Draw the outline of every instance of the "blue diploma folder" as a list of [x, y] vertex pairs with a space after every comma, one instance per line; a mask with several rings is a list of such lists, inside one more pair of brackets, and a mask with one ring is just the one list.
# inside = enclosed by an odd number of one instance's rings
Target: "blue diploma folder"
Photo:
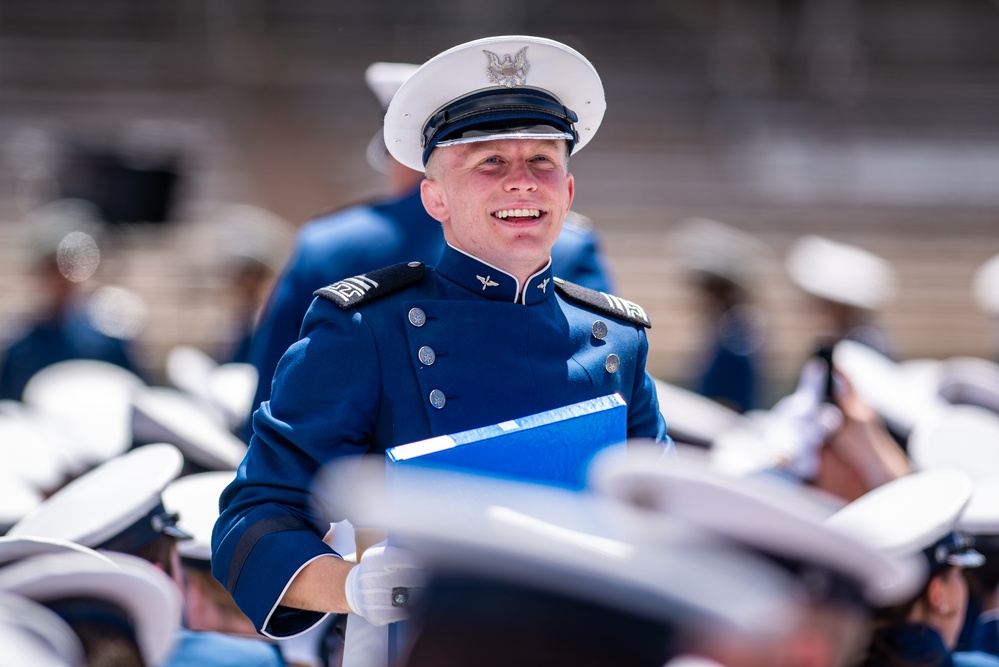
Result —
[[612, 394], [556, 409], [497, 424], [393, 447], [385, 452], [391, 467], [399, 471], [399, 466], [431, 466], [580, 490], [586, 486], [586, 474], [589, 463], [597, 453], [606, 447], [624, 443], [627, 437], [627, 406], [620, 395]]

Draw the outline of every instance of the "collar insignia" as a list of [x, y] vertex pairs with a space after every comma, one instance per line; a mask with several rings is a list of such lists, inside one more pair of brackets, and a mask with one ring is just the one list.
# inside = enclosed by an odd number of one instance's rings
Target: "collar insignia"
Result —
[[499, 283], [491, 280], [491, 276], [483, 277], [477, 274], [477, 278], [482, 284], [482, 288], [484, 291], [487, 287], [498, 286]]
[[550, 278], [546, 278], [538, 284], [538, 288], [544, 293], [546, 293], [546, 287], [550, 280]]
[[510, 88], [526, 84], [526, 79], [530, 66], [526, 59], [526, 51], [528, 47], [525, 46], [517, 52], [516, 56], [512, 59], [510, 54], [506, 54], [501, 62], [499, 55], [487, 50], [483, 51], [489, 59], [489, 65], [486, 72], [488, 80], [493, 84]]

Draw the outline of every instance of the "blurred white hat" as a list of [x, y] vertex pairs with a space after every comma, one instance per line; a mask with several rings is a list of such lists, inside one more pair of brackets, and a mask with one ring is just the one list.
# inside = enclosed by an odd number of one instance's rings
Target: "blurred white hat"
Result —
[[999, 364], [993, 361], [981, 358], [966, 356], [947, 358], [942, 362], [939, 384], [939, 395], [949, 403], [976, 405], [999, 413]]
[[972, 405], [949, 405], [939, 407], [929, 412], [917, 421], [907, 440], [907, 451], [915, 468], [923, 470], [951, 468], [961, 470], [974, 479], [999, 473], [999, 414], [987, 409]]
[[171, 482], [163, 491], [163, 503], [167, 511], [179, 514], [178, 526], [193, 538], [178, 543], [178, 549], [182, 558], [205, 562], [211, 561], [211, 538], [215, 523], [219, 515], [219, 497], [226, 486], [234, 479], [235, 472], [213, 471], [184, 476]]
[[831, 511], [825, 499], [812, 493], [810, 489], [773, 476], [736, 476], [719, 471], [705, 458], [687, 450], [671, 460], [656, 455], [653, 449], [632, 446], [625, 457], [599, 457], [591, 467], [592, 485], [597, 491], [647, 511], [695, 525], [784, 563], [794, 563], [804, 583], [818, 600], [831, 595], [844, 600], [865, 600], [871, 607], [904, 601], [918, 590], [923, 569], [921, 563], [909, 558], [879, 553], [859, 540], [835, 530], [825, 523]]
[[973, 488], [972, 479], [964, 472], [953, 469], [938, 469], [914, 472], [881, 485], [848, 504], [827, 520], [828, 525], [854, 537], [884, 554], [897, 557], [918, 555], [924, 557], [931, 568], [947, 565], [973, 567], [981, 565], [984, 560], [981, 554], [972, 549], [969, 541], [957, 532], [961, 515], [970, 500]]
[[975, 479], [971, 498], [961, 515], [958, 524], [959, 529], [973, 536], [999, 536], [999, 473], [980, 476]]
[[[134, 630], [134, 638], [147, 665], [159, 665], [174, 644], [181, 620], [181, 602], [179, 589], [169, 577], [147, 561], [123, 554], [111, 554], [106, 557], [77, 552], [41, 554], [21, 561], [0, 570], [0, 591], [23, 596], [48, 607], [72, 624], [72, 614], [64, 605], [70, 601], [93, 600], [112, 605], [123, 617], [124, 622]], [[80, 613], [86, 614], [86, 602]]]
[[132, 443], [131, 422], [131, 399], [134, 391], [145, 384], [137, 375], [117, 365], [97, 360], [69, 360], [47, 366], [31, 377], [24, 389], [23, 402], [72, 432], [75, 437], [73, 457], [89, 467], [101, 464], [125, 452]]
[[720, 434], [745, 424], [746, 418], [736, 411], [716, 401], [686, 389], [655, 378], [656, 389], [661, 411], [666, 421], [669, 433], [675, 442], [705, 447], [710, 446]]
[[774, 258], [773, 249], [756, 237], [731, 226], [712, 219], [695, 217], [680, 221], [670, 235], [675, 253], [681, 265], [688, 270], [717, 276], [739, 285], [748, 285], [756, 272]]
[[0, 593], [0, 644], [3, 648], [0, 657], [0, 667], [83, 667], [86, 663], [83, 648], [78, 638], [69, 625], [56, 614], [42, 605], [22, 596]]
[[188, 535], [176, 527], [176, 516], [165, 511], [161, 498], [161, 491], [181, 473], [184, 458], [177, 448], [168, 444], [152, 444], [140, 447], [107, 462], [72, 481], [16, 523], [8, 532], [8, 536], [28, 536], [51, 537], [75, 542], [88, 547], [131, 552], [163, 534], [185, 539]]
[[895, 272], [888, 261], [860, 247], [837, 242], [820, 236], [807, 235], [793, 242], [786, 255], [786, 267], [791, 280], [803, 290], [819, 298], [867, 310], [876, 310], [884, 306], [894, 298], [896, 289]]
[[394, 62], [374, 62], [365, 69], [365, 82], [378, 101], [382, 110], [386, 110], [393, 97], [401, 85], [419, 68], [418, 64]]
[[972, 284], [972, 293], [976, 302], [984, 312], [994, 315], [999, 315], [999, 253], [982, 264], [975, 272]]
[[143, 444], [154, 443], [168, 443], [176, 446], [191, 464], [207, 470], [236, 470], [246, 453], [248, 445], [230, 431], [218, 412], [179, 390], [167, 387], [142, 387], [134, 393], [132, 401], [132, 429], [136, 442]]
[[431, 572], [491, 581], [522, 590], [526, 589], [628, 614], [671, 627], [705, 625], [745, 636], [772, 636], [786, 631], [799, 609], [800, 593], [786, 573], [742, 551], [734, 551], [715, 538], [685, 526], [644, 523], [644, 528], [657, 532], [659, 542], [639, 541], [625, 527], [640, 519], [631, 508], [594, 494], [440, 469], [413, 467], [394, 470], [391, 496], [384, 493], [386, 469], [376, 461], [341, 461], [326, 469], [317, 492], [332, 492], [342, 496], [357, 524], [389, 529], [393, 544], [410, 548]]

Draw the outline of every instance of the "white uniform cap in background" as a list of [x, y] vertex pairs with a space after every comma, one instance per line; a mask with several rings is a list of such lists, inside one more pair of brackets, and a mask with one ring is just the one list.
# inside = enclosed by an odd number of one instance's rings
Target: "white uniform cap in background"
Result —
[[833, 356], [834, 368], [845, 376], [858, 396], [880, 414], [890, 428], [903, 435], [908, 435], [919, 419], [929, 412], [947, 403], [939, 396], [939, 368], [932, 363], [924, 364], [897, 363], [869, 346], [852, 340], [841, 340], [835, 344]]
[[169, 387], [142, 387], [134, 393], [132, 401], [132, 428], [135, 441], [139, 443], [168, 443], [176, 446], [190, 463], [206, 470], [235, 470], [245, 455], [248, 445], [228, 430], [228, 425], [220, 420], [218, 414], [183, 392]]
[[38, 487], [7, 468], [0, 468], [0, 535], [4, 534], [15, 524], [44, 501], [44, 495]]
[[131, 551], [150, 541], [160, 533], [183, 538], [188, 536], [175, 527], [176, 518], [164, 511], [161, 501], [161, 491], [181, 473], [184, 458], [177, 448], [168, 444], [153, 444], [140, 447], [107, 462], [69, 483], [14, 525], [8, 532], [8, 536], [28, 536], [51, 537], [75, 542], [91, 548], [103, 548], [119, 551]]
[[11, 477], [19, 477], [44, 493], [52, 493], [66, 482], [70, 475], [70, 467], [65, 454], [61, 451], [38, 430], [32, 422], [13, 412], [2, 412], [0, 416], [0, 461], [3, 461], [3, 473]]
[[655, 383], [661, 411], [666, 421], [670, 435], [676, 442], [705, 447], [710, 446], [721, 433], [738, 427], [747, 420], [744, 416], [720, 403], [696, 393], [655, 378]]
[[184, 476], [170, 483], [162, 493], [164, 508], [179, 515], [178, 526], [193, 537], [177, 544], [181, 557], [207, 562], [211, 560], [211, 539], [214, 526], [219, 514], [219, 497], [224, 489], [234, 478], [234, 472], [213, 471]]
[[[591, 140], [601, 123], [606, 106], [602, 84], [596, 71], [586, 58], [568, 46], [553, 40], [538, 37], [514, 35], [484, 38], [456, 46], [430, 59], [404, 82], [390, 102], [384, 121], [384, 140], [390, 154], [403, 165], [418, 171], [424, 171], [425, 156], [440, 141], [480, 141], [501, 138], [564, 138], [578, 132], [572, 151], [577, 152]], [[437, 131], [424, 131], [432, 121]], [[485, 95], [470, 103], [472, 94]], [[518, 127], [518, 135], [510, 134]], [[473, 137], [463, 130], [476, 133]]]
[[[365, 80], [369, 88], [377, 99], [382, 111], [386, 111], [393, 96], [402, 84], [406, 80], [418, 69], [419, 65], [407, 63], [374, 62], [365, 70]], [[366, 158], [370, 166], [377, 172], [383, 174], [389, 174], [389, 169], [383, 128], [379, 128], [369, 142], [366, 152]]]
[[975, 479], [971, 498], [961, 515], [958, 524], [959, 529], [972, 536], [994, 536], [999, 535], [999, 472], [988, 475], [980, 476]]
[[28, 382], [23, 392], [23, 402], [55, 421], [75, 435], [79, 458], [86, 461], [89, 467], [101, 464], [125, 452], [132, 443], [131, 422], [131, 399], [134, 391], [145, 384], [136, 374], [114, 364], [93, 360], [69, 360], [50, 365], [37, 372]]
[[671, 233], [671, 244], [680, 263], [687, 270], [718, 276], [736, 284], [748, 287], [757, 272], [774, 258], [773, 250], [757, 237], [715, 220], [704, 218], [688, 218], [679, 222]]
[[98, 558], [107, 560], [106, 557], [89, 548], [73, 542], [55, 538], [31, 536], [2, 536], [0, 540], [0, 568], [25, 559], [44, 554], [73, 552], [82, 553]]
[[83, 667], [86, 663], [82, 645], [73, 630], [56, 614], [40, 604], [21, 596], [8, 594], [0, 594], [0, 667]]
[[717, 470], [698, 451], [680, 450], [676, 459], [663, 459], [654, 449], [632, 445], [626, 457], [607, 455], [598, 456], [591, 465], [590, 478], [592, 487], [598, 492], [654, 514], [692, 524], [780, 561], [796, 563], [813, 576], [801, 576], [804, 585], [819, 584], [812, 592], [819, 596], [840, 593], [848, 600], [862, 598], [872, 606], [888, 605], [906, 600], [918, 590], [925, 567], [915, 559], [882, 554], [854, 538], [832, 529], [824, 523], [832, 511], [824, 497], [813, 494], [809, 488], [772, 476], [737, 477]]
[[972, 479], [964, 472], [952, 468], [914, 472], [881, 485], [848, 504], [827, 520], [827, 525], [854, 537], [887, 555], [900, 556], [920, 555], [926, 550], [931, 567], [947, 564], [969, 567], [981, 565], [983, 558], [962, 540], [953, 538], [962, 512], [970, 499], [973, 487]]
[[0, 571], [0, 591], [20, 595], [52, 608], [58, 613], [58, 602], [71, 599], [92, 599], [110, 604], [122, 611], [135, 630], [135, 638], [147, 665], [159, 665], [173, 646], [181, 622], [181, 602], [179, 589], [169, 577], [147, 561], [123, 554], [109, 554], [107, 558], [98, 558], [91, 554], [74, 552], [39, 555], [8, 566]]
[[918, 421], [909, 436], [907, 446], [909, 456], [915, 468], [923, 470], [953, 468], [963, 471], [974, 479], [999, 473], [999, 414], [974, 405], [952, 405], [940, 407], [928, 413]]
[[999, 364], [993, 361], [981, 358], [964, 356], [949, 358], [942, 362], [941, 376], [939, 383], [939, 393], [942, 398], [951, 403], [976, 405], [999, 413]]
[[295, 228], [289, 221], [266, 209], [251, 204], [231, 203], [220, 206], [209, 214], [210, 225], [215, 228], [219, 243], [218, 250], [222, 256], [226, 268], [231, 267], [239, 268], [244, 262], [255, 262], [276, 274], [281, 269], [289, 254], [294, 241]]
[[786, 257], [786, 267], [791, 280], [803, 290], [817, 297], [838, 303], [869, 310], [879, 310], [895, 297], [895, 272], [891, 265], [884, 259], [862, 248], [833, 241], [823, 237], [809, 235], [796, 240], [790, 247]]
[[258, 369], [250, 363], [229, 362], [217, 366], [212, 372], [209, 378], [208, 389], [209, 400], [214, 407], [221, 411], [229, 430], [235, 432], [243, 426], [254, 408], [253, 401], [258, 379]]
[[415, 467], [393, 469], [393, 499], [384, 496], [386, 468], [378, 460], [338, 461], [324, 469], [315, 491], [342, 503], [360, 525], [388, 528], [395, 544], [410, 548], [430, 571], [459, 573], [560, 595], [673, 625], [707, 625], [747, 636], [778, 636], [793, 626], [802, 593], [783, 571], [742, 551], [734, 551], [716, 538], [682, 525], [645, 524], [644, 529], [657, 531], [659, 542], [641, 544], [625, 539], [626, 516], [634, 515], [633, 509], [593, 494], [444, 470]]
[[972, 291], [975, 301], [982, 310], [993, 315], [999, 315], [999, 253], [981, 265], [976, 271], [973, 278]]
[[168, 351], [165, 363], [167, 379], [173, 386], [194, 398], [206, 409], [219, 413], [221, 419], [233, 433], [242, 427], [251, 413], [258, 376], [257, 370], [252, 364], [234, 362], [219, 364], [202, 350], [189, 345], [176, 345]]
[[401, 85], [421, 66], [417, 64], [392, 62], [374, 62], [365, 69], [365, 82], [378, 101], [382, 110], [386, 110], [393, 97]]

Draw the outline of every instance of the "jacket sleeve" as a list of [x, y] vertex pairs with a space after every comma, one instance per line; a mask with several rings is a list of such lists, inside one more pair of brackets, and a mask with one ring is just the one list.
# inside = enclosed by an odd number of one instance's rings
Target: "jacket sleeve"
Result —
[[662, 444], [667, 451], [674, 452], [674, 444], [667, 432], [667, 425], [660, 408], [654, 380], [646, 370], [646, 364], [648, 352], [648, 344], [646, 332], [642, 328], [639, 332], [640, 339], [636, 365], [635, 384], [628, 410], [628, 437], [638, 439], [652, 439]]
[[254, 412], [253, 432], [248, 451], [233, 481], [220, 497], [220, 515], [213, 534], [213, 573], [262, 634], [274, 637], [294, 636], [321, 621], [325, 614], [287, 608], [277, 604], [292, 580], [305, 565], [318, 557], [338, 555], [322, 541], [332, 522], [343, 517], [331, 516], [330, 504], [315, 497], [311, 488], [320, 467], [337, 457], [366, 453], [380, 398], [378, 363], [372, 335], [361, 313], [341, 310], [324, 299], [317, 299], [306, 315], [302, 338], [288, 349], [277, 366], [271, 399]]

